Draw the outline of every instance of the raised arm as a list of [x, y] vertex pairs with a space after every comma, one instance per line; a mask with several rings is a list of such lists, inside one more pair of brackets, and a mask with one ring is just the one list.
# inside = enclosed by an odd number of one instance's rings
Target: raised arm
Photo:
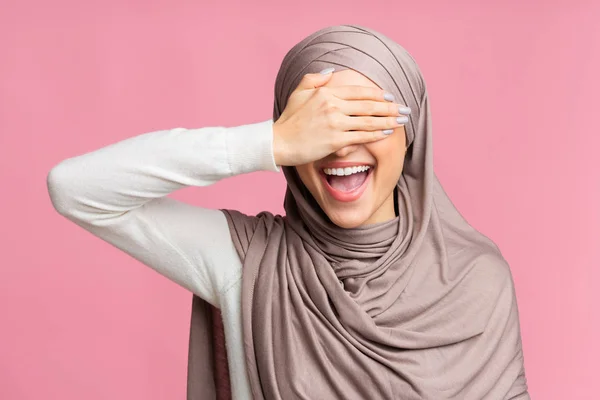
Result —
[[239, 258], [233, 246], [225, 218], [221, 211], [197, 207], [165, 196], [186, 186], [207, 186], [227, 177], [261, 170], [278, 171], [273, 155], [273, 120], [267, 121], [229, 128], [221, 127], [208, 127], [197, 129], [177, 128], [138, 135], [82, 155], [64, 160], [50, 170], [47, 179], [48, 189], [52, 203], [59, 213], [96, 236], [117, 247], [158, 272], [216, 306], [220, 289], [241, 274]]
[[406, 107], [392, 102], [382, 89], [356, 86], [323, 87], [332, 76], [328, 74], [306, 74], [289, 99], [284, 111], [275, 123], [271, 120], [231, 128], [211, 127], [190, 130], [179, 128], [142, 134], [85, 154], [65, 160], [53, 168], [48, 175], [48, 189], [54, 206], [58, 212], [95, 235], [110, 243], [216, 306], [220, 289], [241, 275], [241, 264], [233, 245], [225, 217], [221, 211], [196, 207], [165, 197], [170, 193], [186, 186], [207, 186], [229, 176], [262, 170], [278, 171], [278, 166], [294, 166], [309, 163], [349, 146], [383, 140], [403, 123], [396, 118]]

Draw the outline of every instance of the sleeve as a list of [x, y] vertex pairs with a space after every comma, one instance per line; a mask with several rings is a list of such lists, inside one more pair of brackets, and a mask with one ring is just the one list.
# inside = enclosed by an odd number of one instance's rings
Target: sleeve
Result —
[[257, 171], [279, 171], [273, 156], [272, 119], [261, 122], [234, 127], [208, 127], [196, 129], [177, 128], [141, 134], [85, 154], [64, 160], [52, 168], [47, 177], [47, 186], [52, 204], [59, 213], [96, 236], [111, 244], [217, 307], [220, 289], [241, 273], [239, 258], [233, 245], [225, 217], [221, 211], [198, 207], [167, 197], [171, 193], [187, 186], [207, 186], [227, 177]]

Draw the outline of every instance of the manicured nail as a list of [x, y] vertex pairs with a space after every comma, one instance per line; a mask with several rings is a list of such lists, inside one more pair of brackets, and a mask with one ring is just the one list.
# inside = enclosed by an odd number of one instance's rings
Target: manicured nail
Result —
[[398, 108], [400, 114], [410, 114], [411, 112], [411, 111], [410, 107], [400, 106], [399, 109]]
[[387, 135], [391, 134], [391, 132], [392, 134], [394, 130], [392, 129], [385, 129], [387, 130], [383, 130], [382, 132]]
[[384, 99], [388, 101], [394, 101], [394, 99], [395, 99], [393, 94], [387, 92], [385, 93], [384, 94]]
[[397, 119], [396, 119], [398, 124], [403, 124], [407, 122], [408, 122], [408, 117], [406, 116], [400, 116], [402, 117], [397, 117]]
[[331, 73], [336, 69], [333, 67], [329, 67], [331, 68], [327, 68], [321, 71], [320, 70], [320, 74], [326, 75], [327, 74]]

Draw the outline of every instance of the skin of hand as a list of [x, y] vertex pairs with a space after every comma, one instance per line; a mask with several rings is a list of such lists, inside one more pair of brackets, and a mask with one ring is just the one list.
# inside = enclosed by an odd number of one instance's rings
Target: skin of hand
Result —
[[[349, 69], [327, 74], [307, 74], [290, 97], [284, 111], [273, 127], [275, 160], [277, 164], [295, 166], [301, 180], [325, 213], [333, 223], [343, 228], [350, 228], [382, 222], [395, 218], [394, 201], [394, 190], [402, 172], [406, 150], [406, 136], [403, 124], [407, 122], [406, 116], [400, 124], [397, 118], [411, 113], [409, 108], [388, 100], [390, 95], [384, 96], [386, 92], [368, 78], [356, 71]], [[353, 201], [340, 201], [334, 198], [327, 189], [323, 177], [323, 167], [334, 162], [348, 162], [355, 166], [368, 165], [371, 169], [369, 179], [361, 196]], [[382, 130], [393, 130], [386, 135]]]

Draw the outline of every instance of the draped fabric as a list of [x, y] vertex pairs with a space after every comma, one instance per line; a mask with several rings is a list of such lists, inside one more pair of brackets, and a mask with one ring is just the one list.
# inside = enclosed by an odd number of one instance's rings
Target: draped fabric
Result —
[[[396, 97], [396, 101], [413, 109], [405, 128], [408, 147], [401, 176], [395, 189], [398, 215], [392, 220], [351, 229], [339, 228], [328, 219], [301, 182], [294, 168], [282, 167], [288, 184], [284, 202], [286, 217], [265, 212], [252, 217], [234, 210], [224, 210], [236, 250], [243, 261], [242, 292], [242, 317], [245, 360], [254, 399], [462, 399], [528, 399], [517, 306], [511, 270], [496, 245], [467, 222], [452, 203], [434, 173], [431, 112], [425, 83], [414, 59], [402, 46], [377, 31], [356, 25], [327, 26], [303, 39], [286, 54], [276, 79], [273, 119], [277, 120], [304, 74], [317, 72], [328, 67], [356, 70]], [[201, 368], [218, 368], [211, 351], [215, 348], [207, 309], [195, 298], [192, 321], [188, 399], [216, 398], [219, 377], [198, 374]]]

